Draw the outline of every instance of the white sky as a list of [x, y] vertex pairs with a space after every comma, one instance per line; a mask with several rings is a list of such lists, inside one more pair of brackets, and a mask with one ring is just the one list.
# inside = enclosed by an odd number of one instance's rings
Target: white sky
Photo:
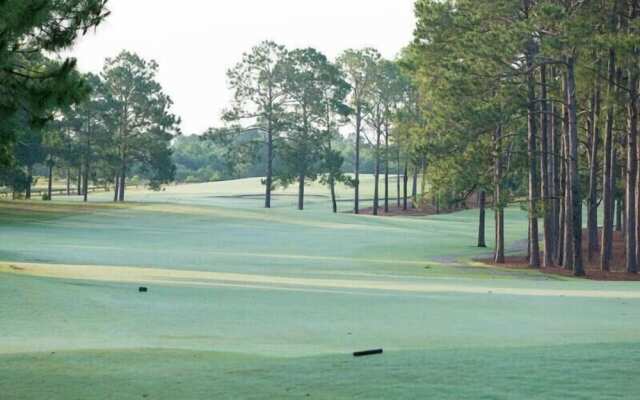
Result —
[[114, 56], [123, 49], [133, 51], [147, 59], [155, 59], [160, 65], [159, 79], [165, 90], [175, 101], [174, 111], [183, 119], [183, 134], [200, 134], [209, 127], [217, 125], [222, 109], [228, 105], [231, 95], [227, 86], [226, 71], [240, 60], [242, 54], [261, 41], [269, 39], [290, 47], [314, 47], [333, 59], [346, 48], [375, 47], [386, 57], [392, 58], [411, 41], [414, 27], [413, 6], [415, 0], [110, 0], [108, 5], [113, 14], [98, 29], [78, 42], [71, 54], [78, 58], [80, 70], [99, 72], [105, 58]]

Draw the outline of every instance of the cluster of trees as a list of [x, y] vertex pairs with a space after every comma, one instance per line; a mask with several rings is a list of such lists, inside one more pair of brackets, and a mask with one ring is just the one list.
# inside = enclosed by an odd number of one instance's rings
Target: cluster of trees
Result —
[[14, 168], [17, 157], [29, 163], [31, 158], [37, 158], [38, 139], [31, 139], [31, 133], [42, 130], [54, 112], [82, 100], [91, 90], [75, 68], [75, 59], [56, 60], [50, 56], [68, 47], [79, 37], [98, 25], [107, 17], [106, 0], [79, 0], [57, 1], [35, 0], [5, 0], [0, 3], [0, 180], [15, 186], [20, 182], [25, 189], [26, 179], [16, 180]]
[[[263, 177], [267, 168], [266, 161], [267, 154], [263, 131], [250, 129], [243, 133], [231, 136], [227, 142], [204, 140], [198, 135], [186, 135], [177, 137], [172, 143], [173, 155], [173, 160], [176, 166], [175, 182], [180, 183], [197, 183], [248, 178]], [[346, 174], [354, 172], [355, 141], [353, 137], [337, 135], [332, 143], [333, 149], [339, 152], [344, 160], [342, 171]], [[375, 154], [375, 146], [367, 142], [363, 142], [360, 149], [360, 172], [368, 174], [373, 174], [375, 170], [376, 159]], [[256, 151], [246, 157], [239, 157], [235, 153], [239, 147], [247, 148], [249, 141]], [[279, 153], [275, 151], [273, 157], [274, 169], [278, 169], [281, 164]]]
[[[496, 262], [504, 262], [504, 207], [515, 198], [526, 195], [529, 214], [529, 262], [531, 266], [563, 266], [578, 275], [584, 275], [583, 244], [583, 205], [587, 211], [587, 255], [594, 260], [598, 257], [603, 271], [611, 269], [614, 226], [623, 230], [627, 271], [636, 273], [638, 266], [639, 207], [640, 203], [638, 161], [640, 150], [638, 131], [640, 60], [640, 0], [581, 1], [577, 0], [418, 0], [416, 6], [418, 23], [415, 40], [407, 52], [407, 58], [420, 89], [422, 114], [428, 122], [421, 134], [426, 139], [430, 162], [429, 178], [435, 195], [454, 201], [472, 191], [491, 194], [496, 212]], [[602, 232], [599, 231], [598, 207], [603, 211]], [[544, 252], [541, 258], [539, 234], [543, 236]]]
[[[377, 51], [370, 49], [346, 51], [334, 62], [313, 48], [291, 50], [267, 40], [244, 55], [243, 60], [228, 72], [229, 81], [234, 93], [233, 105], [223, 114], [227, 127], [209, 130], [204, 137], [219, 144], [234, 143], [234, 152], [227, 152], [230, 165], [240, 165], [255, 156], [264, 154], [266, 195], [264, 207], [271, 207], [272, 190], [278, 185], [287, 186], [295, 183], [298, 187], [298, 209], [304, 209], [304, 189], [308, 182], [318, 180], [327, 186], [331, 194], [333, 211], [337, 212], [335, 187], [339, 182], [355, 187], [355, 213], [360, 211], [360, 181], [362, 148], [368, 145], [373, 148], [374, 157], [375, 191], [372, 211], [377, 214], [383, 196], [385, 210], [389, 210], [389, 180], [392, 162], [406, 173], [410, 168], [417, 177], [422, 149], [418, 140], [410, 140], [420, 122], [420, 115], [415, 112], [418, 106], [416, 85], [400, 63], [383, 59]], [[342, 134], [347, 127], [354, 127], [354, 175], [345, 173], [345, 145], [338, 149], [336, 145], [344, 141]], [[237, 140], [238, 135], [246, 135], [247, 130], [260, 133], [265, 138], [262, 142]], [[384, 197], [380, 189], [380, 178], [384, 174]], [[401, 207], [401, 195], [396, 200]]]
[[179, 134], [179, 120], [171, 111], [172, 103], [155, 78], [159, 66], [153, 61], [147, 61], [132, 53], [124, 51], [112, 59], [107, 59], [100, 75], [88, 74], [78, 76], [86, 89], [82, 97], [71, 103], [52, 109], [49, 118], [40, 125], [32, 126], [23, 123], [16, 131], [12, 164], [4, 170], [5, 183], [16, 193], [24, 190], [26, 199], [30, 199], [34, 178], [34, 167], [45, 166], [48, 179], [48, 188], [44, 200], [51, 200], [53, 182], [56, 176], [66, 180], [66, 195], [72, 194], [72, 180], [75, 187], [73, 192], [83, 196], [86, 202], [92, 183], [105, 189], [114, 188], [114, 201], [124, 201], [127, 184], [143, 180], [154, 190], [174, 179], [175, 169], [172, 157], [171, 141]]
[[69, 47], [78, 37], [97, 25], [108, 15], [106, 0], [28, 1], [0, 1], [0, 152], [0, 184], [12, 189], [14, 194], [23, 192], [27, 199], [31, 198], [35, 170], [44, 171], [48, 176], [48, 192], [42, 197], [51, 199], [54, 174], [66, 179], [67, 193], [71, 193], [72, 180], [78, 194], [83, 194], [86, 202], [90, 182], [107, 188], [113, 183], [116, 201], [124, 201], [126, 183], [132, 175], [145, 179], [154, 189], [174, 178], [175, 167], [172, 161], [171, 141], [178, 133], [179, 120], [171, 111], [172, 102], [156, 80], [157, 64], [125, 51], [112, 59], [108, 59], [99, 75], [78, 73], [75, 67], [75, 60], [56, 61], [49, 56]]

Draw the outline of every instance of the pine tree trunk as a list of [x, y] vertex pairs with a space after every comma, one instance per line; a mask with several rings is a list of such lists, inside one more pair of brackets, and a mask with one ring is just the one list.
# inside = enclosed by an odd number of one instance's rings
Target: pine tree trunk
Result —
[[623, 230], [623, 221], [624, 203], [622, 199], [617, 199], [616, 202], [617, 205], [616, 210], [616, 223], [615, 228], [616, 232], [622, 232]]
[[[640, 186], [640, 168], [640, 164], [637, 169], [636, 186], [637, 184], [636, 191], [636, 262], [640, 264]], [[640, 137], [637, 140], [637, 149], [636, 153], [637, 157], [640, 163]]]
[[360, 213], [359, 207], [360, 179], [359, 181], [360, 173], [360, 143], [361, 139], [362, 117], [362, 110], [359, 102], [356, 108], [356, 132], [355, 155], [355, 187], [354, 210], [355, 215]]
[[538, 224], [538, 209], [540, 186], [537, 171], [538, 165], [536, 152], [537, 152], [536, 100], [535, 85], [536, 85], [535, 74], [533, 68], [533, 59], [535, 51], [535, 44], [531, 41], [527, 50], [527, 67], [529, 71], [527, 75], [528, 101], [528, 152], [529, 166], [528, 170], [529, 176], [529, 249], [530, 256], [529, 261], [529, 266], [535, 268], [540, 268], [540, 263], [539, 235]]
[[[640, 108], [640, 90], [639, 86], [640, 80], [640, 46], [636, 43], [633, 50], [632, 64], [630, 75], [630, 94], [631, 100], [629, 104], [630, 135], [634, 140], [634, 144], [629, 143], [629, 158], [633, 160], [629, 168], [630, 180], [630, 184], [633, 188], [633, 203], [627, 207], [633, 212], [627, 212], [628, 223], [630, 227], [626, 229], [633, 231], [633, 238], [627, 237], [626, 242], [627, 254], [632, 254], [632, 257], [627, 256], [627, 268], [629, 272], [637, 273], [640, 260], [640, 249], [638, 241], [640, 240], [640, 169], [638, 165], [638, 161], [640, 157], [640, 138], [638, 138], [638, 127]], [[640, 0], [632, 0], [631, 17], [631, 29], [633, 34], [638, 34], [638, 27], [635, 25], [640, 17]], [[632, 258], [631, 263], [629, 258]]]
[[421, 178], [420, 195], [420, 200], [418, 204], [421, 208], [424, 204], [426, 191], [426, 176], [427, 164], [427, 160], [425, 155], [424, 154], [421, 158], [420, 168], [420, 172], [422, 179]]
[[78, 196], [81, 196], [82, 194], [82, 166], [79, 166], [78, 169], [77, 179], [76, 186], [76, 192]]
[[267, 170], [265, 196], [265, 208], [271, 208], [271, 203], [273, 180], [273, 141], [272, 122], [270, 117], [268, 122], [267, 143]]
[[405, 161], [403, 180], [403, 210], [406, 211], [408, 210], [408, 171], [408, 161]]
[[[625, 235], [626, 215], [626, 189], [623, 189], [623, 193], [619, 197], [619, 202], [620, 206], [619, 211], [620, 214], [618, 231], [622, 234], [623, 239]], [[623, 160], [619, 160], [620, 167], [619, 180], [624, 184], [626, 184], [627, 180], [626, 174], [627, 168], [626, 162]], [[624, 140], [626, 143], [626, 134]]]
[[573, 248], [573, 237], [572, 233], [573, 221], [573, 207], [572, 196], [570, 160], [570, 143], [569, 139], [570, 133], [569, 114], [568, 99], [567, 78], [565, 74], [563, 78], [563, 86], [564, 100], [563, 111], [564, 115], [563, 128], [563, 139], [564, 177], [564, 211], [562, 219], [562, 233], [563, 237], [562, 242], [562, 253], [563, 265], [565, 269], [572, 270], [574, 265]]
[[569, 177], [572, 206], [572, 222], [573, 256], [574, 260], [573, 270], [575, 276], [584, 276], [585, 274], [582, 257], [582, 204], [580, 196], [580, 180], [578, 166], [578, 130], [577, 107], [576, 85], [575, 76], [575, 64], [576, 60], [572, 55], [567, 58], [567, 94], [569, 117]]
[[49, 161], [48, 166], [48, 185], [47, 196], [47, 200], [50, 201], [52, 200], [52, 193], [53, 173], [53, 162]]
[[376, 143], [375, 158], [376, 156], [375, 165], [374, 188], [373, 214], [377, 216], [379, 211], [379, 189], [380, 163], [380, 156], [381, 134], [381, 130], [379, 127], [376, 134], [377, 140], [376, 138]]
[[544, 223], [544, 251], [543, 266], [548, 267], [553, 264], [554, 243], [553, 228], [553, 221], [551, 191], [550, 162], [549, 151], [549, 107], [547, 89], [547, 75], [545, 66], [542, 64], [540, 73], [541, 79], [541, 99], [542, 103], [541, 112], [541, 138], [540, 142], [541, 156], [541, 189], [543, 201]]
[[599, 165], [598, 161], [599, 157], [600, 135], [599, 123], [600, 115], [600, 92], [599, 83], [596, 81], [596, 87], [592, 96], [590, 118], [590, 141], [591, 148], [590, 154], [589, 177], [588, 221], [587, 220], [588, 240], [588, 258], [591, 262], [599, 249], [598, 230], [598, 198], [597, 194], [598, 188], [598, 181], [597, 176]]
[[384, 155], [385, 171], [384, 182], [385, 188], [384, 209], [385, 213], [389, 213], [389, 153], [389, 132], [388, 125], [385, 125], [385, 151]]
[[398, 146], [396, 163], [397, 169], [397, 178], [396, 182], [397, 198], [397, 208], [400, 209], [401, 205], [401, 184], [402, 174], [401, 167], [402, 169], [401, 162], [401, 155], [399, 146]]
[[[640, 164], [637, 168], [636, 186], [636, 263], [640, 263], [640, 186]], [[637, 140], [637, 149], [636, 153], [637, 159], [640, 163], [640, 137]]]
[[486, 204], [486, 194], [484, 190], [480, 190], [478, 194], [479, 198], [479, 222], [478, 243], [478, 247], [484, 248], [488, 246], [486, 246], [485, 234]]
[[629, 273], [638, 273], [638, 268], [636, 254], [636, 194], [638, 182], [636, 181], [638, 168], [637, 161], [638, 119], [638, 74], [635, 70], [630, 72], [629, 89], [628, 119], [627, 154], [627, 169], [626, 174], [627, 178], [625, 203], [626, 211], [625, 225], [624, 229], [625, 233], [625, 242], [626, 268]]
[[71, 194], [71, 175], [70, 168], [67, 168], [66, 171], [66, 190], [67, 196], [70, 196]]
[[[553, 247], [553, 263], [556, 265], [561, 265], [562, 243], [561, 226], [562, 199], [561, 172], [562, 161], [561, 152], [560, 139], [558, 134], [555, 102], [550, 102], [551, 122], [551, 149], [552, 155], [551, 160], [552, 188], [553, 196], [552, 209], [553, 237], [554, 244]], [[552, 76], [555, 81], [557, 74], [555, 68], [552, 68]]]
[[113, 202], [117, 202], [118, 201], [119, 189], [119, 177], [117, 173], [115, 173], [114, 176], [114, 195]]
[[608, 78], [607, 98], [608, 98], [607, 120], [605, 129], [604, 148], [603, 183], [603, 224], [601, 244], [600, 264], [601, 270], [606, 271], [610, 270], [613, 251], [613, 222], [615, 202], [614, 191], [615, 167], [615, 152], [613, 132], [615, 117], [615, 111], [614, 104], [611, 100], [615, 91], [615, 73], [616, 67], [615, 50], [610, 48], [609, 55]]
[[123, 164], [121, 168], [119, 182], [119, 191], [118, 198], [119, 202], [124, 202], [125, 200], [126, 178], [126, 166], [123, 162]]
[[27, 177], [25, 193], [25, 199], [30, 200], [32, 196], [33, 175], [33, 166], [28, 164], [27, 169]]
[[417, 205], [417, 194], [418, 188], [417, 190], [418, 184], [418, 168], [417, 164], [414, 164], [414, 169], [412, 187], [412, 208], [416, 209]]
[[298, 198], [298, 210], [301, 210], [300, 211], [304, 210], [304, 202], [305, 180], [305, 173], [301, 172], [298, 178], [299, 183]]
[[335, 186], [335, 180], [332, 176], [329, 183], [331, 195], [332, 207], [333, 213], [337, 213], [338, 211], [336, 195]]
[[498, 264], [502, 264], [505, 262], [504, 227], [504, 212], [502, 194], [502, 146], [501, 142], [502, 138], [502, 128], [500, 125], [496, 130], [494, 136], [494, 152], [495, 165], [494, 172], [494, 196], [495, 218], [495, 244], [494, 261]]
[[89, 180], [89, 169], [90, 167], [88, 157], [87, 158], [84, 170], [83, 187], [83, 201], [86, 203], [88, 200]]

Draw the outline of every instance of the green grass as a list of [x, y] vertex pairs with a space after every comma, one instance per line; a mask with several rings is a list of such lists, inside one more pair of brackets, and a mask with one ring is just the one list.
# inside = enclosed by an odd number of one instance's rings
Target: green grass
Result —
[[[477, 211], [421, 218], [381, 218], [329, 213], [327, 197], [315, 197], [306, 212], [294, 211], [295, 199], [280, 197], [274, 210], [261, 210], [259, 197], [247, 199], [243, 194], [260, 194], [261, 187], [256, 180], [173, 187], [162, 193], [135, 192], [129, 197], [138, 202], [116, 206], [97, 195], [89, 206], [60, 200], [46, 205], [40, 202], [0, 203], [0, 262], [79, 265], [106, 271], [106, 266], [152, 268], [157, 278], [136, 282], [114, 275], [112, 280], [79, 279], [33, 276], [17, 268], [0, 276], [0, 399], [103, 399], [300, 398], [577, 399], [637, 398], [639, 386], [633, 375], [640, 365], [640, 315], [637, 308], [638, 283], [598, 282], [544, 276], [532, 271], [509, 271], [478, 266], [468, 260], [491, 252], [474, 247]], [[526, 216], [516, 208], [507, 210], [507, 235], [511, 244], [526, 237]], [[202, 280], [161, 278], [175, 271], [202, 271]], [[352, 351], [384, 347], [382, 356], [353, 360]], [[412, 285], [443, 288], [435, 291], [401, 290]], [[290, 283], [258, 282], [262, 278], [291, 278]], [[218, 273], [235, 273], [238, 281], [217, 279]], [[150, 286], [147, 294], [137, 293], [138, 285]], [[342, 188], [341, 197], [348, 201], [349, 191]]]
[[354, 359], [346, 355], [319, 356], [290, 359], [257, 357], [234, 354], [168, 350], [142, 350], [107, 352], [86, 352], [24, 355], [1, 357], [0, 382], [12, 380], [15, 390], [3, 399], [44, 398], [55, 400], [103, 398], [132, 399], [300, 399], [409, 399], [413, 398], [460, 399], [636, 399], [640, 386], [638, 380], [630, 377], [640, 355], [638, 347], [630, 344], [592, 344], [587, 352], [579, 345], [496, 349], [448, 350], [391, 352], [379, 357]]

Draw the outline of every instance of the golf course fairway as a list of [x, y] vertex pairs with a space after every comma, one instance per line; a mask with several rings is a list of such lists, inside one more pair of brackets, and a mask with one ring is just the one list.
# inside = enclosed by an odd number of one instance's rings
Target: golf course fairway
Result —
[[[306, 211], [296, 211], [292, 191], [278, 191], [271, 210], [261, 209], [260, 179], [167, 187], [163, 192], [132, 190], [125, 205], [112, 205], [109, 193], [94, 195], [87, 206], [74, 199], [60, 198], [48, 205], [41, 202], [0, 202], [0, 399], [345, 399], [638, 399], [640, 392], [637, 370], [640, 366], [640, 286], [633, 282], [600, 282], [544, 275], [535, 271], [499, 269], [481, 265], [471, 260], [491, 254], [491, 249], [476, 249], [477, 210], [427, 217], [384, 217], [358, 216], [345, 212], [332, 215], [325, 187], [309, 186]], [[514, 252], [527, 234], [527, 215], [517, 207], [506, 209], [506, 238]], [[351, 191], [339, 188], [339, 206], [343, 212], [350, 208]], [[353, 351], [383, 348], [384, 354], [354, 359]], [[493, 237], [491, 223], [486, 236]]]

